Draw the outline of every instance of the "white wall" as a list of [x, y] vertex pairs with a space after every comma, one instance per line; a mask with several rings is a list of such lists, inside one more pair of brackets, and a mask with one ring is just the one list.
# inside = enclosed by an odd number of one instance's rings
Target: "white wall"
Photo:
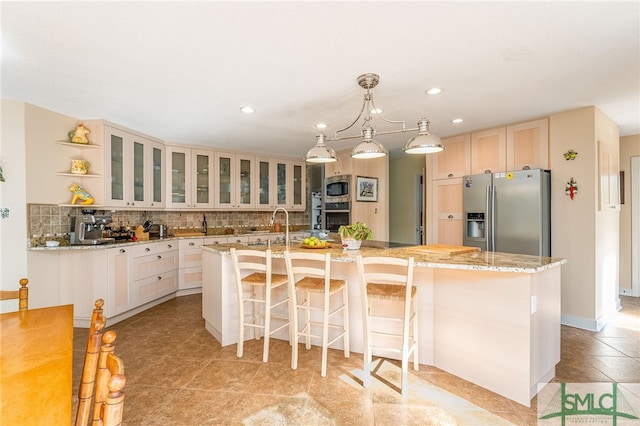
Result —
[[[26, 203], [25, 118], [25, 103], [16, 101], [3, 99], [0, 102], [0, 121], [1, 125], [0, 138], [0, 164], [3, 169], [4, 182], [0, 182], [0, 208], [9, 208], [10, 216], [5, 219], [0, 219], [0, 289], [7, 290], [15, 290], [19, 288], [19, 280], [27, 276], [27, 222]], [[17, 301], [1, 301], [0, 311], [13, 311], [18, 309]]]
[[[640, 135], [633, 135], [620, 138], [620, 170], [625, 172], [624, 181], [624, 195], [625, 203], [621, 205], [620, 216], [620, 265], [619, 278], [620, 294], [632, 295], [632, 232], [634, 232], [632, 225], [632, 187], [640, 184], [639, 181], [632, 182], [631, 165], [631, 157], [640, 157]], [[640, 200], [633, 200], [633, 202], [640, 202]], [[640, 296], [640, 292], [637, 292], [636, 296]], [[635, 285], [640, 287], [640, 282]], [[635, 232], [639, 233], [637, 229]]]
[[[619, 141], [618, 126], [595, 107], [587, 107], [551, 115], [550, 120], [550, 168], [552, 172], [552, 256], [568, 259], [568, 263], [562, 267], [562, 323], [592, 330], [600, 329], [607, 322], [607, 315], [617, 307], [618, 245], [619, 238], [618, 211], [599, 211], [598, 140], [603, 141], [617, 148]], [[572, 176], [577, 181], [579, 190], [573, 201], [565, 193], [565, 186]], [[579, 153], [575, 160], [566, 161], [562, 154], [572, 148]]]

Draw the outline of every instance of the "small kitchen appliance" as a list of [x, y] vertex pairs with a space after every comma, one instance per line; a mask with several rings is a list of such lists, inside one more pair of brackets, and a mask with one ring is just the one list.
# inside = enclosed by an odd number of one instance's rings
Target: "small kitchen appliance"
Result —
[[72, 245], [93, 245], [114, 243], [115, 239], [113, 238], [104, 238], [103, 233], [105, 226], [112, 222], [111, 216], [107, 215], [102, 215], [85, 214], [81, 215], [71, 216], [70, 243]]

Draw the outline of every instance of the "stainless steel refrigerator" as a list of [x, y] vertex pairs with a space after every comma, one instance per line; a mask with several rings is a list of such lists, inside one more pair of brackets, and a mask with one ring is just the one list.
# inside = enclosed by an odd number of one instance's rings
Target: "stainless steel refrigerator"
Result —
[[548, 170], [534, 169], [500, 173], [473, 175], [463, 177], [463, 245], [474, 246], [489, 251], [545, 256], [551, 256], [550, 197], [550, 174]]

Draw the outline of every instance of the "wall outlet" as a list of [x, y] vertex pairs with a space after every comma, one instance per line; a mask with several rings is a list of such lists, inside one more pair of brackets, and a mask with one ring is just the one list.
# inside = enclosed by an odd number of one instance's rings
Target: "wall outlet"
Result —
[[8, 208], [0, 208], [0, 219], [4, 220], [5, 219], [10, 219], [10, 209]]

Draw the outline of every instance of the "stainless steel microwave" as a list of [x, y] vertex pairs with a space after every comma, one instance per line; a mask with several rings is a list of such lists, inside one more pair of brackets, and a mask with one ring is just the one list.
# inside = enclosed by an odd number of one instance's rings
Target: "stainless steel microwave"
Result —
[[351, 202], [350, 186], [351, 188], [351, 175], [339, 175], [326, 178], [325, 180], [324, 203], [348, 202]]

